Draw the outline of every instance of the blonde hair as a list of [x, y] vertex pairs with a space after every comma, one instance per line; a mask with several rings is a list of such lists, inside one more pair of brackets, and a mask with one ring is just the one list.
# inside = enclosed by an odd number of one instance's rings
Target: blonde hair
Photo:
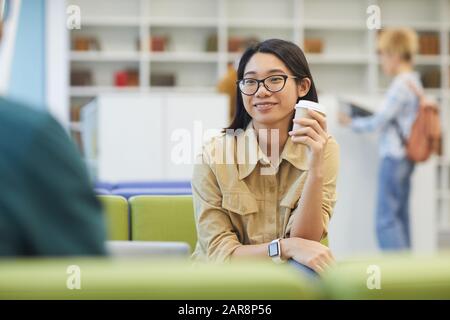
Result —
[[417, 33], [413, 30], [409, 28], [396, 28], [394, 29], [386, 29], [382, 31], [379, 35], [378, 42], [378, 50], [385, 52], [389, 54], [397, 54], [406, 61], [411, 61], [413, 57], [418, 51], [418, 38]]

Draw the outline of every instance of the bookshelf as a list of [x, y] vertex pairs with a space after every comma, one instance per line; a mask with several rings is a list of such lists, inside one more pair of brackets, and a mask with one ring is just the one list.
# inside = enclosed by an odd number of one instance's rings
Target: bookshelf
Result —
[[[383, 26], [407, 25], [421, 32], [433, 32], [439, 36], [442, 50], [439, 55], [420, 55], [417, 60], [419, 68], [440, 68], [442, 88], [448, 91], [448, 83], [449, 55], [448, 40], [450, 29], [448, 0], [408, 1], [408, 12], [403, 10], [404, 0], [346, 0], [337, 2], [329, 0], [283, 0], [275, 2], [267, 0], [248, 0], [244, 1], [230, 0], [130, 0], [126, 6], [119, 0], [98, 0], [94, 2], [85, 0], [70, 0], [71, 4], [79, 5], [82, 9], [82, 30], [72, 31], [71, 37], [94, 35], [101, 44], [101, 52], [85, 52], [71, 51], [70, 62], [72, 69], [79, 68], [81, 64], [96, 63], [92, 69], [94, 86], [100, 88], [110, 86], [112, 76], [102, 77], [101, 73], [128, 66], [137, 68], [140, 75], [139, 89], [146, 91], [150, 85], [149, 80], [151, 73], [173, 73], [176, 79], [174, 87], [200, 87], [214, 90], [215, 82], [226, 72], [227, 64], [235, 60], [238, 55], [228, 51], [228, 37], [236, 37], [266, 39], [276, 36], [302, 45], [305, 38], [320, 38], [325, 45], [321, 54], [307, 53], [319, 90], [327, 93], [335, 91], [357, 92], [366, 91], [374, 93], [386, 88], [387, 82], [380, 73], [377, 58], [375, 54], [376, 32], [366, 29], [366, 9], [369, 4], [377, 4], [381, 7]], [[332, 74], [341, 74], [342, 69], [357, 76], [348, 85], [331, 81], [320, 83], [322, 79], [333, 79]], [[169, 38], [165, 51], [157, 52], [149, 50], [151, 36], [160, 36]], [[185, 73], [190, 73], [190, 69], [182, 65], [196, 63], [196, 69], [206, 76], [187, 83], [182, 80], [178, 83], [178, 78], [186, 78]], [[206, 52], [208, 37], [217, 36], [217, 49]], [[81, 90], [71, 90], [71, 96], [88, 95]], [[109, 63], [114, 67], [101, 68]]]
[[[426, 93], [440, 101], [445, 139], [444, 144], [445, 154], [439, 159], [436, 171], [437, 178], [436, 195], [439, 221], [444, 231], [450, 233], [450, 20], [450, 0], [340, 0], [170, 0], [68, 0], [69, 4], [79, 5], [82, 10], [82, 29], [70, 32], [71, 41], [78, 36], [97, 38], [101, 50], [79, 51], [71, 50], [68, 55], [70, 70], [89, 70], [92, 76], [91, 85], [71, 85], [68, 90], [70, 103], [76, 119], [77, 108], [101, 93], [134, 92], [214, 92], [216, 83], [226, 72], [228, 64], [239, 58], [237, 53], [229, 51], [229, 37], [265, 39], [275, 37], [293, 41], [303, 48], [304, 40], [314, 38], [323, 40], [323, 49], [321, 53], [306, 53], [319, 93], [360, 94], [380, 95], [385, 92], [390, 80], [382, 74], [376, 51], [377, 31], [366, 29], [367, 6], [374, 4], [381, 8], [382, 27], [408, 26], [423, 34], [433, 34], [438, 38], [439, 49], [437, 54], [422, 54], [417, 57], [417, 69], [422, 73], [434, 73], [438, 83], [426, 88]], [[114, 74], [122, 70], [132, 70], [138, 74], [138, 84], [133, 86], [115, 87]], [[165, 50], [156, 52], [150, 50], [150, 37], [164, 37], [168, 39]], [[165, 74], [172, 86], [151, 83], [151, 75], [158, 77]], [[216, 38], [216, 44], [208, 47], [208, 42]]]

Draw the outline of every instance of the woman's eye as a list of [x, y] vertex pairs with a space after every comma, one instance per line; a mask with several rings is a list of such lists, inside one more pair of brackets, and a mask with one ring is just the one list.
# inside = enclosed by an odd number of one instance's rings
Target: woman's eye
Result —
[[271, 79], [270, 77], [270, 82], [275, 83], [277, 83], [283, 81], [283, 78], [281, 77], [272, 77]]
[[257, 82], [256, 81], [252, 79], [245, 79], [244, 81], [244, 85], [248, 86], [253, 85]]

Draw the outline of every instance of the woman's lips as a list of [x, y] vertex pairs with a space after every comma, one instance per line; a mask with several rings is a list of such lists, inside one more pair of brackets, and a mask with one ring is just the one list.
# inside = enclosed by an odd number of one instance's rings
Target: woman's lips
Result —
[[259, 111], [267, 111], [273, 108], [276, 104], [277, 103], [268, 103], [266, 104], [259, 104], [255, 105], [255, 108]]

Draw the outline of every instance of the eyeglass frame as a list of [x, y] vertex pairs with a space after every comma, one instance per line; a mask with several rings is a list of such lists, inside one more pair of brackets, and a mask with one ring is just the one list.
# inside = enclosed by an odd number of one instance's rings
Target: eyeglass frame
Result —
[[[260, 83], [262, 83], [265, 89], [272, 93], [276, 93], [282, 91], [286, 85], [287, 79], [291, 78], [294, 79], [300, 79], [297, 77], [284, 74], [274, 74], [276, 75], [271, 75], [265, 78], [260, 80], [252, 78], [244, 78], [236, 81], [236, 85], [238, 86], [240, 92], [243, 94], [247, 96], [251, 96], [255, 95], [258, 91], [260, 87]], [[279, 76], [283, 78], [284, 79], [284, 83], [281, 89], [274, 91], [270, 89], [266, 86], [265, 81], [270, 78], [275, 76]], [[248, 94], [243, 92], [240, 86], [241, 81], [246, 80], [247, 80], [250, 79], [256, 81], [257, 83], [256, 91], [252, 94]]]

